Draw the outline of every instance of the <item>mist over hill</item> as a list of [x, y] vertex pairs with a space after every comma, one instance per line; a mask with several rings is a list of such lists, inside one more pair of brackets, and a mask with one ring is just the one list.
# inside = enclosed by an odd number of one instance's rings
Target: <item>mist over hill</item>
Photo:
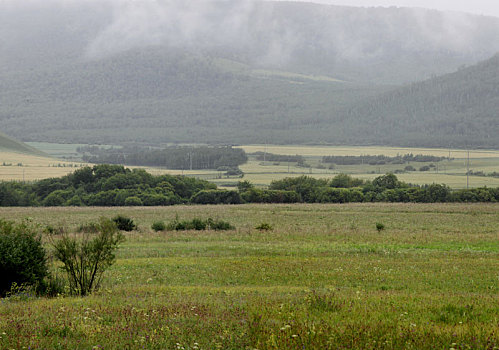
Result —
[[345, 119], [358, 121], [357, 133], [364, 134], [369, 130], [372, 139], [382, 144], [403, 144], [407, 146], [424, 144], [428, 146], [447, 147], [488, 147], [495, 148], [499, 146], [499, 53], [490, 59], [473, 66], [461, 69], [457, 72], [410, 85], [382, 95], [375, 99], [355, 107], [346, 115]]
[[[25, 141], [40, 141], [98, 143], [146, 143], [195, 142], [218, 143], [344, 143], [357, 144], [409, 142], [405, 135], [414, 131], [402, 121], [393, 121], [394, 138], [372, 136], [372, 128], [382, 110], [364, 106], [400, 85], [447, 73], [488, 58], [499, 51], [499, 18], [418, 9], [341, 7], [292, 2], [218, 1], [96, 1], [29, 0], [21, 2], [7, 0], [0, 3], [0, 120], [2, 131]], [[445, 120], [453, 126], [445, 127], [449, 136], [471, 117], [463, 115], [456, 120], [450, 115]], [[482, 135], [483, 127], [477, 129], [478, 140], [485, 140], [487, 145], [494, 144], [495, 138]], [[416, 145], [436, 144], [427, 137], [419, 139], [414, 135]]]

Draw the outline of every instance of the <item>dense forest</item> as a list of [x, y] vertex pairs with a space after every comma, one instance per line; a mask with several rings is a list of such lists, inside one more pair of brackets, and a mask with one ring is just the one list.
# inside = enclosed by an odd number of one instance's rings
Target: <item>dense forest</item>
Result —
[[236, 168], [240, 165], [246, 163], [248, 159], [243, 149], [227, 146], [213, 147], [203, 146], [189, 147], [185, 146], [181, 147], [173, 146], [161, 149], [154, 149], [142, 147], [137, 147], [109, 148], [94, 146], [89, 146], [85, 147], [80, 147], [78, 151], [85, 154], [81, 157], [85, 162], [101, 164], [117, 164], [139, 166], [147, 166], [164, 167], [170, 169], [191, 170], [228, 168]]
[[410, 85], [382, 95], [375, 99], [352, 108], [345, 118], [358, 121], [360, 126], [357, 131], [369, 132], [372, 138], [377, 138], [382, 143], [417, 145], [457, 147], [488, 147], [495, 148], [499, 146], [499, 91], [499, 53], [492, 58], [477, 65], [461, 69], [455, 73], [433, 78], [423, 82]]
[[166, 175], [154, 176], [141, 169], [130, 170], [118, 165], [98, 165], [79, 169], [64, 177], [47, 179], [31, 183], [9, 182], [0, 182], [0, 206], [162, 206], [180, 204], [231, 204], [254, 203], [335, 203], [362, 202], [499, 202], [499, 188], [483, 188], [454, 191], [444, 185], [415, 186], [400, 182], [394, 174], [380, 176], [371, 181], [365, 181], [341, 174], [331, 179], [316, 179], [304, 176], [273, 181], [268, 189], [255, 188], [249, 181], [238, 182], [238, 190], [219, 190], [215, 185], [205, 181], [187, 177]]
[[[155, 2], [143, 10], [135, 1], [116, 9], [111, 1], [62, 3], [50, 0], [22, 5], [7, 1], [0, 4], [0, 120], [2, 131], [21, 140], [92, 144], [146, 144], [191, 143], [230, 144], [264, 143], [289, 144], [293, 143], [465, 147], [499, 147], [497, 124], [497, 57], [476, 66], [470, 66], [499, 52], [499, 18], [415, 9], [393, 8], [359, 8], [287, 2], [219, 2], [187, 3], [179, 8], [172, 2]], [[402, 85], [455, 71], [459, 72], [398, 88]], [[145, 25], [135, 11], [139, 11], [153, 22]], [[127, 24], [136, 27], [136, 35], [126, 35]], [[194, 24], [185, 22], [189, 15], [202, 19]]]

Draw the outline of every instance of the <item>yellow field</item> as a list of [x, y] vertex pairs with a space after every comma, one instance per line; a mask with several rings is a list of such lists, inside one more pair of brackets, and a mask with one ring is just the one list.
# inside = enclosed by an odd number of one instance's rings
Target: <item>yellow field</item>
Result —
[[76, 162], [71, 162], [63, 161], [53, 158], [36, 156], [11, 152], [0, 152], [0, 181], [33, 181], [46, 178], [63, 176], [73, 171], [83, 164]]
[[[447, 149], [423, 148], [401, 148], [391, 147], [369, 146], [313, 146], [279, 145], [244, 145], [239, 147], [243, 149], [248, 153], [261, 152], [267, 151], [269, 153], [288, 155], [314, 156], [318, 157], [334, 155], [339, 156], [381, 155], [392, 156], [410, 154], [420, 154], [437, 156], [442, 157], [449, 157], [449, 151], [451, 158], [467, 158], [467, 150]], [[475, 151], [470, 152], [470, 158], [490, 158], [499, 157], [499, 150], [483, 150]]]
[[[249, 153], [265, 150], [269, 153], [289, 155], [303, 155], [312, 168], [301, 168], [292, 163], [288, 166], [286, 162], [277, 163], [269, 162], [263, 163], [252, 158], [249, 162], [240, 167], [245, 174], [243, 180], [248, 180], [258, 186], [267, 186], [274, 180], [305, 175], [321, 178], [330, 178], [340, 173], [346, 173], [362, 179], [372, 179], [379, 175], [404, 169], [405, 165], [398, 165], [390, 164], [379, 166], [337, 166], [332, 170], [318, 168], [319, 160], [326, 155], [376, 155], [383, 154], [389, 156], [401, 155], [410, 153], [449, 157], [449, 150], [445, 149], [370, 147], [298, 146], [249, 145], [239, 146]], [[45, 178], [62, 176], [72, 172], [85, 163], [62, 161], [55, 158], [47, 158], [10, 152], [0, 152], [0, 181], [32, 181]], [[436, 163], [438, 168], [427, 172], [417, 171], [397, 174], [398, 179], [413, 184], [424, 184], [439, 183], [446, 184], [453, 188], [466, 188], [466, 162], [467, 152], [462, 150], [450, 150], [450, 154], [453, 160], [446, 160]], [[147, 167], [141, 167], [154, 175], [168, 174], [192, 176], [208, 180], [225, 187], [235, 187], [240, 178], [224, 178], [221, 173], [214, 170], [200, 170], [186, 171]], [[482, 171], [486, 173], [499, 172], [499, 151], [493, 150], [470, 151], [470, 169], [474, 171]], [[499, 187], [499, 178], [475, 176], [469, 176], [469, 187]], [[423, 164], [414, 162], [410, 164], [417, 169]], [[5, 163], [10, 166], [1, 166]]]

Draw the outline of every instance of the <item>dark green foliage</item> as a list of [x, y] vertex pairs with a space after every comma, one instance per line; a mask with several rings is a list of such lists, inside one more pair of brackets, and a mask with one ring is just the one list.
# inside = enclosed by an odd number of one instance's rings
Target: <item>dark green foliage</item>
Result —
[[37, 287], [41, 285], [44, 279], [48, 274], [45, 249], [42, 246], [41, 237], [34, 227], [28, 221], [18, 224], [0, 219], [0, 296], [4, 296], [10, 289], [12, 284], [15, 283], [19, 286], [26, 285]]
[[240, 194], [238, 191], [218, 190], [202, 190], [197, 193], [191, 198], [191, 202], [197, 204], [242, 204], [242, 199]]
[[155, 221], [151, 226], [152, 229], [157, 232], [166, 230], [166, 226], [164, 222], [162, 221]]
[[301, 195], [294, 191], [274, 190], [265, 190], [254, 188], [250, 188], [250, 189], [242, 193], [241, 197], [245, 202], [250, 203], [298, 203], [302, 202]]
[[402, 156], [391, 157], [383, 155], [379, 155], [345, 156], [325, 156], [321, 159], [323, 163], [330, 163], [338, 165], [354, 165], [367, 164], [371, 165], [394, 164], [403, 164], [409, 162], [439, 162], [448, 158], [444, 157], [439, 157], [435, 156], [418, 154], [416, 155], [411, 154], [407, 154]]
[[218, 147], [187, 147], [173, 146], [162, 149], [153, 149], [141, 147], [105, 148], [92, 147], [80, 147], [79, 152], [90, 153], [90, 155], [84, 155], [82, 160], [92, 163], [105, 163], [144, 166], [159, 166], [171, 169], [216, 169], [223, 166], [230, 167], [236, 167], [247, 162], [247, 157], [243, 149], [228, 146]]
[[379, 232], [383, 231], [385, 229], [385, 225], [382, 223], [376, 223], [376, 230]]
[[229, 222], [218, 219], [214, 220], [210, 218], [206, 221], [208, 226], [211, 230], [220, 231], [234, 230], [236, 226], [231, 225]]
[[381, 190], [394, 189], [405, 186], [404, 185], [404, 184], [400, 182], [394, 174], [390, 173], [388, 173], [388, 174], [380, 176], [376, 178], [372, 181], [372, 184], [376, 189]]
[[263, 161], [276, 162], [286, 162], [299, 163], [303, 163], [305, 162], [305, 158], [303, 156], [299, 155], [284, 155], [268, 153], [259, 151], [252, 154], [250, 155], [255, 155], [257, 160]]
[[[99, 165], [92, 168], [84, 168], [82, 172], [60, 178], [48, 179], [31, 184], [23, 184], [15, 182], [0, 182], [0, 205], [5, 206], [35, 206], [39, 205], [62, 206], [82, 205], [91, 206], [162, 206], [186, 203], [201, 204], [281, 203], [337, 203], [360, 202], [419, 202], [423, 203], [442, 202], [494, 202], [499, 201], [498, 195], [499, 189], [486, 188], [452, 191], [448, 186], [435, 184], [420, 186], [410, 185], [402, 182], [392, 173], [376, 177], [372, 182], [353, 178], [349, 175], [340, 174], [330, 179], [320, 179], [304, 176], [273, 181], [267, 190], [256, 188], [248, 181], [239, 182], [237, 190], [218, 190], [215, 185], [206, 181], [187, 177], [166, 175], [160, 176], [153, 176], [142, 170], [132, 170], [116, 165]], [[86, 180], [82, 183], [82, 173]]]
[[167, 225], [166, 229], [170, 231], [174, 231], [195, 230], [199, 231], [206, 230], [215, 230], [217, 231], [232, 230], [236, 228], [226, 221], [209, 218], [205, 220], [199, 218], [195, 218], [191, 220], [180, 220], [177, 216], [174, 220]]
[[237, 188], [240, 193], [241, 193], [245, 192], [254, 188], [254, 186], [250, 181], [246, 180], [242, 181], [239, 181], [237, 185]]
[[139, 197], [136, 196], [126, 197], [124, 204], [126, 206], [143, 206], [143, 202], [142, 201]]
[[311, 177], [303, 176], [293, 178], [287, 178], [280, 180], [276, 181], [272, 181], [269, 187], [270, 190], [274, 190], [293, 191], [299, 194], [304, 202], [312, 203], [316, 202], [317, 196], [316, 190], [321, 187], [325, 187], [328, 185], [328, 181], [323, 179], [316, 179]]
[[171, 205], [188, 202], [192, 196], [202, 190], [214, 190], [216, 186], [206, 181], [188, 177], [167, 175], [153, 176], [141, 169], [127, 169], [120, 165], [97, 165], [91, 168], [87, 167], [78, 169], [72, 174], [59, 178], [46, 179], [30, 184], [24, 184], [16, 182], [0, 182], [0, 206], [35, 206], [39, 205], [50, 206], [148, 206]]
[[360, 190], [356, 189], [344, 188], [334, 188], [326, 187], [317, 191], [316, 201], [320, 203], [340, 203], [359, 202], [363, 202], [364, 198], [363, 194]]
[[349, 175], [345, 174], [340, 174], [331, 179], [330, 181], [330, 185], [331, 187], [340, 188], [345, 188], [358, 187], [363, 185], [364, 181], [363, 180], [354, 178]]
[[263, 222], [261, 223], [254, 228], [261, 231], [272, 231], [274, 229], [272, 225], [266, 222]]
[[98, 227], [98, 232], [94, 234], [85, 233], [81, 236], [71, 237], [67, 234], [55, 239], [53, 243], [55, 257], [63, 264], [62, 268], [66, 273], [70, 288], [70, 292], [79, 295], [84, 296], [90, 293], [99, 286], [103, 273], [115, 262], [115, 251], [120, 243], [124, 241], [124, 237], [118, 230], [115, 223], [112, 220], [101, 218], [99, 222], [92, 226]]
[[116, 215], [112, 220], [115, 224], [117, 228], [118, 229], [124, 231], [132, 231], [137, 229], [137, 226], [131, 218], [121, 215]]

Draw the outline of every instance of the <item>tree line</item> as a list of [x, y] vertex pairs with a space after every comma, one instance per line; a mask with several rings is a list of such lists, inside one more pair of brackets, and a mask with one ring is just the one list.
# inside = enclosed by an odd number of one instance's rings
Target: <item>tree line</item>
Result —
[[170, 169], [186, 170], [215, 169], [223, 167], [237, 167], [247, 162], [248, 159], [245, 150], [228, 146], [203, 146], [199, 147], [173, 146], [162, 149], [153, 149], [144, 147], [132, 146], [126, 146], [122, 148], [109, 148], [93, 146], [78, 147], [79, 152], [84, 153], [82, 159], [87, 162], [98, 164], [119, 164], [137, 166], [151, 166], [164, 167]]
[[394, 164], [403, 164], [411, 162], [439, 162], [449, 158], [445, 157], [440, 157], [431, 155], [427, 155], [419, 154], [415, 155], [411, 153], [412, 154], [399, 155], [392, 157], [387, 156], [383, 155], [372, 155], [350, 156], [325, 156], [321, 159], [323, 163], [329, 163], [339, 165], [356, 165], [367, 164], [371, 165]]
[[304, 176], [273, 181], [267, 189], [257, 188], [248, 181], [239, 182], [236, 190], [220, 190], [213, 184], [206, 181], [188, 177], [167, 175], [154, 176], [141, 169], [128, 169], [118, 165], [98, 165], [79, 169], [73, 173], [60, 178], [46, 179], [32, 183], [0, 182], [0, 206], [162, 206], [180, 204], [231, 204], [254, 203], [338, 203], [361, 202], [412, 202], [423, 203], [446, 202], [499, 202], [499, 188], [481, 188], [461, 190], [452, 190], [446, 185], [436, 184], [417, 186], [402, 182], [393, 174], [382, 175], [371, 181], [356, 179], [344, 174], [340, 174], [330, 179], [320, 179]]

